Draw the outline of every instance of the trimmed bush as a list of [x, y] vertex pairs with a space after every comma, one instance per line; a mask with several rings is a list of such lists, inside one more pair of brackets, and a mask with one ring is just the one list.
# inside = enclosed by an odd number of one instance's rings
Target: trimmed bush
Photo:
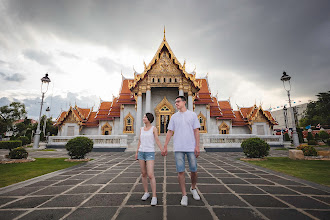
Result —
[[329, 146], [330, 146], [330, 139], [327, 139], [327, 141], [326, 139], [324, 143]]
[[298, 136], [299, 140], [299, 143], [304, 143], [303, 132], [302, 134], [302, 129], [298, 128], [297, 129]]
[[250, 158], [261, 158], [267, 156], [269, 153], [270, 147], [268, 143], [259, 138], [251, 138], [244, 140], [241, 145], [242, 148], [245, 155]]
[[314, 140], [314, 138], [311, 132], [308, 132], [307, 138], [308, 142], [310, 140]]
[[317, 152], [315, 148], [312, 146], [301, 146], [297, 147], [298, 150], [302, 150], [304, 154], [304, 156], [317, 156]]
[[291, 141], [290, 137], [288, 133], [285, 133], [284, 136], [284, 141]]
[[315, 140], [319, 140], [320, 138], [319, 139], [319, 134], [317, 133], [315, 133], [314, 138]]
[[308, 143], [308, 145], [317, 145], [317, 141], [315, 140], [309, 140]]
[[329, 134], [325, 131], [320, 131], [319, 134], [320, 139], [322, 139], [324, 141], [328, 139], [329, 139]]
[[12, 149], [17, 148], [22, 146], [22, 141], [18, 140], [14, 140], [16, 141], [0, 141], [0, 149], [7, 149], [11, 151]]
[[21, 159], [29, 157], [28, 156], [28, 152], [24, 149], [26, 148], [20, 147], [12, 149], [9, 153], [9, 157], [12, 159]]
[[22, 144], [23, 146], [31, 143], [29, 138], [25, 136], [20, 136], [22, 137], [19, 137], [16, 139], [22, 141]]
[[85, 155], [93, 150], [93, 141], [90, 139], [86, 137], [77, 137], [68, 141], [66, 145], [66, 150], [68, 151], [68, 155], [72, 158], [70, 159], [84, 159]]

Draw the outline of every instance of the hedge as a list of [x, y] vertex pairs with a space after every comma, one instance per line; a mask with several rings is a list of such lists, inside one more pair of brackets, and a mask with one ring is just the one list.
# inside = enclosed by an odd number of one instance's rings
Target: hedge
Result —
[[0, 141], [0, 149], [9, 149], [10, 151], [15, 148], [23, 146], [22, 145], [22, 141], [18, 140], [13, 140], [15, 141]]

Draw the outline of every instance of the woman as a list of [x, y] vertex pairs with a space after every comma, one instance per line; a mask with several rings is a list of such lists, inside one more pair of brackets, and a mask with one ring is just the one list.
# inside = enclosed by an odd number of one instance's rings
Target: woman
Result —
[[162, 147], [158, 137], [158, 133], [157, 129], [150, 124], [153, 122], [154, 118], [153, 114], [147, 112], [143, 119], [144, 127], [141, 127], [140, 134], [137, 151], [134, 158], [139, 160], [141, 170], [143, 187], [145, 192], [141, 199], [144, 201], [148, 199], [151, 196], [148, 192], [148, 184], [147, 175], [149, 178], [152, 191], [152, 196], [151, 205], [153, 206], [157, 205], [156, 188], [156, 182], [154, 174], [155, 146], [154, 148], [155, 141], [162, 152]]

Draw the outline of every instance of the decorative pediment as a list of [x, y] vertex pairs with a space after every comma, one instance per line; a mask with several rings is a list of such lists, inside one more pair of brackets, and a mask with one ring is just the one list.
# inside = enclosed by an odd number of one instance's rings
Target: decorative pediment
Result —
[[165, 38], [165, 32], [164, 34], [164, 38], [155, 55], [149, 64], [145, 66], [143, 73], [134, 75], [134, 82], [129, 82], [129, 89], [132, 91], [139, 83], [145, 79], [147, 75], [152, 74], [165, 76], [164, 75], [177, 75], [184, 78], [189, 81], [194, 88], [198, 91], [201, 87], [201, 84], [195, 78], [195, 73], [190, 74], [185, 71], [185, 64], [183, 65], [178, 61]]
[[166, 98], [165, 96], [162, 101], [156, 106], [155, 111], [157, 117], [160, 113], [160, 112], [164, 111], [168, 112], [172, 114], [175, 112], [175, 108], [173, 106]]

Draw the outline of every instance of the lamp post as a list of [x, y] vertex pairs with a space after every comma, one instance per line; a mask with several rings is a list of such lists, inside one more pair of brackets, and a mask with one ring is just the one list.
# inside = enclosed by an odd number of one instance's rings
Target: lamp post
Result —
[[45, 118], [44, 122], [43, 131], [44, 136], [46, 137], [46, 131], [47, 119], [47, 115], [48, 113], [49, 115], [50, 108], [48, 107], [47, 106], [46, 110], [45, 110], [47, 114], [46, 114], [45, 113]]
[[43, 102], [44, 98], [44, 94], [47, 92], [49, 84], [51, 81], [48, 77], [48, 76], [47, 72], [43, 78], [41, 78], [42, 85], [41, 83], [41, 88], [42, 98], [40, 112], [39, 119], [36, 132], [34, 138], [34, 142], [33, 149], [38, 149], [39, 145], [40, 137], [40, 130], [41, 118]]
[[287, 112], [288, 108], [287, 110], [286, 106], [283, 107], [284, 117], [285, 127], [288, 128], [287, 117]]
[[293, 144], [295, 148], [299, 146], [299, 140], [298, 135], [296, 130], [296, 126], [294, 114], [293, 109], [291, 105], [290, 93], [291, 87], [290, 81], [291, 77], [284, 72], [283, 73], [283, 77], [282, 75], [281, 80], [283, 83], [284, 89], [287, 91], [289, 102], [290, 109], [292, 117], [292, 125], [293, 129], [292, 134], [293, 140]]

